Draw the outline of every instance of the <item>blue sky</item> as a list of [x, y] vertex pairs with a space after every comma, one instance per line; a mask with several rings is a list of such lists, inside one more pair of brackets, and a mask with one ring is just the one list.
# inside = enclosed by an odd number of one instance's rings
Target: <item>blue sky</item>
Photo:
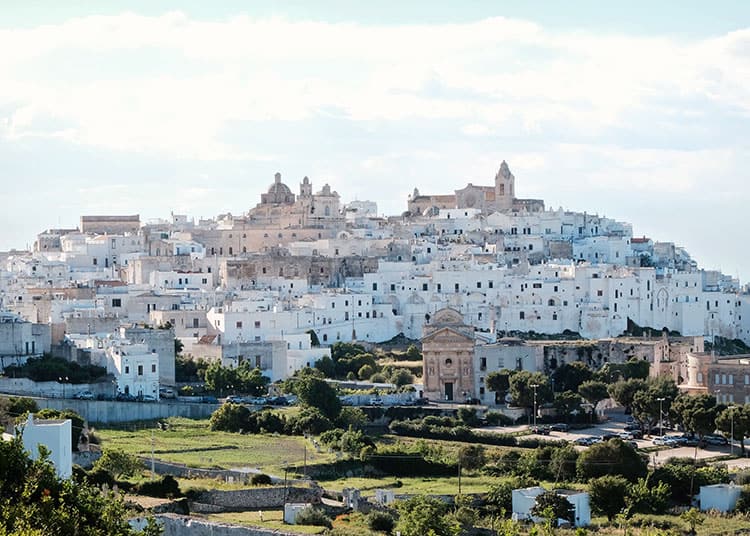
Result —
[[345, 200], [372, 199], [388, 215], [403, 211], [410, 191], [449, 192], [468, 183], [489, 185], [503, 158], [517, 177], [518, 195], [544, 198], [550, 206], [602, 214], [632, 222], [635, 233], [684, 245], [703, 266], [750, 278], [750, 253], [744, 247], [750, 144], [750, 2], [701, 2], [382, 2], [222, 2], [220, 9], [207, 2], [128, 2], [46, 2], [5, 5], [0, 20], [0, 168], [5, 194], [0, 219], [0, 249], [23, 248], [44, 228], [75, 225], [81, 213], [140, 213], [143, 219], [168, 216], [170, 210], [198, 217], [243, 212], [255, 204], [278, 170], [295, 192], [302, 177], [308, 174], [316, 190], [328, 182]]

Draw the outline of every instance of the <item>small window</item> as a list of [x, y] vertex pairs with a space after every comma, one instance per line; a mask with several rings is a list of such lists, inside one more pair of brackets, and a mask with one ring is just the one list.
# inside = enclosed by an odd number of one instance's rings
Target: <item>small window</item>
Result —
[[242, 321], [237, 321], [236, 323], [236, 327], [237, 329], [241, 329], [243, 326], [243, 325]]
[[143, 365], [138, 365], [138, 376], [143, 376]]
[[257, 329], [261, 328], [261, 321], [255, 321], [254, 323], [254, 327]]
[[125, 366], [125, 374], [129, 374], [129, 366]]
[[151, 367], [151, 371], [152, 373], [156, 373], [156, 364], [152, 364]]
[[445, 360], [445, 365], [448, 366], [452, 366], [453, 362], [452, 363], [452, 359], [448, 358], [446, 359]]

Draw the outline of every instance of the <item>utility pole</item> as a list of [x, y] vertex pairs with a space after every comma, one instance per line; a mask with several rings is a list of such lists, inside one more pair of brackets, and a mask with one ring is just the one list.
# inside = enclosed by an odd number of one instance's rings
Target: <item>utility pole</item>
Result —
[[664, 436], [663, 435], [663, 402], [666, 398], [661, 397], [657, 399], [659, 401], [660, 413], [659, 425], [660, 429], [660, 437]]
[[155, 465], [154, 452], [155, 454], [154, 447], [154, 432], [152, 429], [151, 436], [151, 462], [152, 482], [155, 478]]
[[532, 387], [534, 392], [533, 403], [533, 427], [536, 428], [537, 408], [537, 388], [540, 386], [537, 384], [531, 384], [530, 387]]

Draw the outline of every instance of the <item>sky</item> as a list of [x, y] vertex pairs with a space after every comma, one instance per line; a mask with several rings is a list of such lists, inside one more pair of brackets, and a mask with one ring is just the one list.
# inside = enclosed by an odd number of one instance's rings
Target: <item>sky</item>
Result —
[[80, 214], [141, 214], [141, 219], [168, 218], [171, 212], [200, 217], [243, 213], [257, 204], [278, 170], [295, 193], [302, 178], [309, 175], [315, 192], [328, 182], [346, 202], [356, 199], [377, 201], [381, 214], [403, 213], [409, 193], [449, 193], [470, 183], [490, 185], [503, 159], [515, 174], [517, 196], [545, 199], [548, 207], [595, 213], [633, 223], [634, 234], [685, 246], [701, 266], [750, 280], [750, 249], [746, 245], [750, 158], [750, 1], [606, 2], [595, 1], [465, 2], [223, 1], [142, 1], [7, 1], [0, 10], [0, 250], [29, 247], [42, 229], [77, 226]]

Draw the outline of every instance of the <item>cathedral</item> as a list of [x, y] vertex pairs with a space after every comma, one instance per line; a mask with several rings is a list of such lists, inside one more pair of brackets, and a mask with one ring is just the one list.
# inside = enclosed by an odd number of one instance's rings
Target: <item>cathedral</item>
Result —
[[472, 208], [481, 210], [485, 215], [494, 212], [539, 212], [544, 211], [544, 201], [535, 199], [519, 199], [515, 197], [515, 177], [511, 172], [507, 163], [503, 161], [495, 177], [494, 186], [476, 186], [470, 183], [462, 189], [454, 191], [454, 194], [434, 195], [421, 195], [417, 188], [408, 199], [408, 211], [410, 215], [434, 215], [441, 209]]
[[324, 227], [328, 224], [342, 219], [339, 194], [331, 189], [327, 183], [319, 192], [313, 194], [312, 185], [308, 177], [304, 177], [300, 184], [299, 193], [296, 197], [289, 187], [281, 181], [281, 173], [275, 173], [274, 181], [269, 187], [266, 193], [261, 194], [261, 202], [247, 212], [247, 219], [258, 224], [271, 225], [278, 225], [284, 227]]

